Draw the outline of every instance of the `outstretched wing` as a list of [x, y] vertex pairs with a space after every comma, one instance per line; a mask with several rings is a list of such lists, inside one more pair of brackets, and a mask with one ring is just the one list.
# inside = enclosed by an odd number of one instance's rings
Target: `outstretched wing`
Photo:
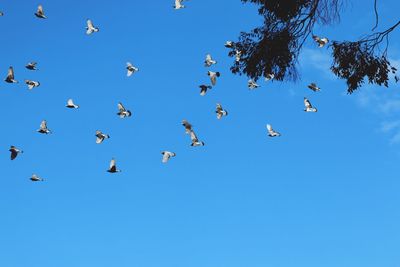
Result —
[[40, 125], [40, 129], [46, 130], [47, 128], [47, 124], [46, 120], [43, 120]]
[[39, 5], [37, 11], [38, 14], [43, 16], [44, 14], [43, 8], [42, 5]]
[[120, 101], [118, 104], [118, 108], [120, 112], [125, 112], [126, 110]]
[[13, 80], [14, 78], [14, 71], [12, 66], [10, 66], [8, 70], [8, 75], [7, 76], [8, 78]]
[[198, 141], [198, 139], [194, 131], [192, 129], [190, 132], [190, 137], [193, 143], [199, 142]]
[[307, 109], [312, 108], [311, 102], [306, 98], [304, 98], [304, 104]]

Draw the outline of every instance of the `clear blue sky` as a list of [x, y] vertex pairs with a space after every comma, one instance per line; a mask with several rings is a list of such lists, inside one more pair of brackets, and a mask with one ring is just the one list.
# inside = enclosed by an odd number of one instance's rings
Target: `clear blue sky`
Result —
[[[400, 99], [397, 84], [388, 89], [368, 86], [352, 96], [345, 95], [345, 82], [336, 80], [326, 69], [329, 65], [329, 50], [319, 49], [310, 39], [300, 60], [301, 80], [296, 83], [260, 83], [262, 87], [254, 91], [247, 90], [247, 77], [233, 76], [228, 69], [232, 61], [223, 45], [226, 40], [235, 40], [241, 30], [251, 30], [260, 20], [253, 5], [244, 5], [238, 0], [195, 0], [186, 2], [187, 9], [176, 11], [172, 9], [173, 1], [42, 1], [48, 20], [40, 20], [33, 16], [39, 2], [27, 1], [2, 1], [0, 8], [5, 14], [0, 20], [1, 37], [0, 64], [2, 79], [6, 76], [8, 66], [13, 65], [18, 84], [0, 83], [2, 131], [0, 141], [1, 186], [0, 193], [0, 267], [132, 267], [384, 267], [400, 267], [400, 217]], [[315, 29], [315, 33], [333, 39], [354, 39], [368, 32], [373, 26], [373, 1], [348, 1], [340, 25]], [[204, 97], [200, 97], [198, 85], [209, 81], [202, 60], [210, 52], [219, 63], [210, 69], [222, 72], [217, 85]], [[381, 29], [398, 20], [399, 1], [379, 1]], [[183, 118], [189, 120], [206, 146], [193, 149], [180, 123]], [[391, 37], [391, 59], [400, 60], [399, 29]], [[119, 100], [134, 113], [131, 118], [120, 120], [116, 114]], [[304, 95], [320, 110], [315, 115], [302, 112]], [[20, 147], [26, 152], [11, 163], [8, 151], [10, 144]], [[229, 111], [229, 116], [218, 122], [214, 112], [217, 101]], [[46, 119], [54, 134], [46, 136], [36, 132], [42, 119]], [[122, 173], [113, 175], [106, 172], [111, 157], [116, 158]], [[178, 156], [165, 165], [161, 163], [161, 150], [175, 151]], [[101, 145], [95, 144], [95, 132], [98, 128], [112, 136]], [[88, 17], [101, 31], [88, 37], [84, 31]], [[283, 135], [279, 138], [268, 139], [265, 126], [268, 122]], [[127, 79], [125, 67], [128, 60], [141, 70]], [[23, 79], [40, 80], [41, 86], [29, 92]], [[65, 101], [72, 97], [81, 108], [77, 110], [66, 110]], [[30, 61], [38, 61], [39, 72], [30, 72], [23, 67]], [[320, 85], [322, 92], [313, 94], [305, 85], [314, 81]], [[28, 180], [33, 172], [46, 179], [44, 183], [33, 183]]]

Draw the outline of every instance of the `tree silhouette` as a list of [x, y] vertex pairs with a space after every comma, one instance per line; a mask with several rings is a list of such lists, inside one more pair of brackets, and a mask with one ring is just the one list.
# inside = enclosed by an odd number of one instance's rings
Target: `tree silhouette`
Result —
[[[241, 32], [238, 40], [230, 48], [229, 56], [234, 57], [240, 52], [240, 60], [236, 60], [230, 70], [235, 74], [246, 75], [255, 80], [273, 73], [275, 79], [280, 81], [289, 80], [296, 80], [298, 76], [297, 66], [299, 54], [305, 41], [313, 35], [313, 29], [316, 24], [328, 25], [339, 21], [342, 4], [342, 0], [240, 0], [245, 3], [253, 3], [259, 5], [258, 14], [264, 18], [263, 24], [249, 32]], [[369, 83], [388, 86], [389, 72], [395, 74], [397, 70], [390, 65], [387, 56], [387, 50], [389, 42], [389, 34], [400, 25], [400, 21], [384, 31], [373, 33], [355, 41], [333, 41], [329, 46], [332, 50], [333, 61], [330, 70], [338, 77], [346, 80], [348, 93], [351, 93], [361, 87], [366, 79]], [[376, 22], [372, 32], [377, 28], [379, 20], [377, 9], [377, 0], [374, 0], [374, 9], [376, 17]], [[395, 76], [397, 83], [399, 77]]]

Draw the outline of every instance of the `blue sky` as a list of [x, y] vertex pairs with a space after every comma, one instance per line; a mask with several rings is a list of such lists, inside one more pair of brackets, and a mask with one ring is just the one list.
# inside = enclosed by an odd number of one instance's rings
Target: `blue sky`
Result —
[[[5, 78], [8, 66], [13, 65], [18, 84], [0, 84], [2, 124], [3, 128], [0, 143], [1, 180], [0, 195], [0, 266], [15, 267], [104, 267], [108, 266], [175, 267], [263, 267], [267, 266], [286, 267], [400, 267], [400, 256], [398, 252], [400, 213], [399, 209], [400, 107], [399, 86], [394, 84], [388, 89], [368, 85], [352, 96], [345, 95], [346, 85], [329, 73], [329, 50], [317, 48], [311, 40], [306, 45], [300, 61], [301, 79], [295, 83], [260, 83], [262, 87], [254, 91], [248, 91], [246, 77], [232, 75], [229, 70], [232, 61], [223, 45], [226, 40], [235, 40], [240, 31], [250, 30], [261, 22], [254, 6], [235, 1], [188, 1], [184, 10], [172, 10], [173, 1], [119, 1], [115, 2], [87, 1], [42, 1], [48, 20], [39, 20], [33, 15], [39, 2], [27, 1], [2, 1], [0, 8], [5, 14], [0, 20], [1, 37], [0, 70]], [[334, 40], [354, 39], [368, 32], [374, 25], [373, 3], [357, 0], [347, 4], [340, 25], [316, 28], [314, 32]], [[208, 52], [219, 62], [210, 69], [222, 72], [217, 85], [204, 97], [200, 97], [198, 85], [209, 81], [202, 61]], [[399, 4], [396, 0], [379, 2], [381, 30], [397, 21]], [[180, 123], [183, 118], [189, 120], [206, 146], [193, 149]], [[390, 55], [393, 62], [400, 62], [399, 31], [392, 33]], [[132, 117], [121, 121], [116, 115], [119, 100], [134, 113]], [[302, 112], [304, 95], [320, 110], [315, 115]], [[8, 151], [10, 144], [20, 147], [26, 152], [11, 163]], [[229, 116], [219, 121], [215, 117], [215, 105], [219, 101], [229, 112]], [[113, 175], [105, 172], [112, 156], [124, 172]], [[85, 35], [85, 22], [89, 17], [101, 31], [90, 36]], [[54, 134], [46, 136], [36, 132], [42, 119], [46, 119]], [[112, 136], [101, 145], [95, 144], [95, 132], [98, 128]], [[161, 150], [172, 150], [178, 155], [165, 165], [161, 163]], [[268, 122], [283, 135], [279, 138], [268, 139], [265, 126]], [[126, 77], [125, 65], [129, 60], [141, 69], [130, 78]], [[39, 80], [42, 86], [28, 92], [23, 79]], [[65, 101], [72, 97], [81, 108], [77, 110], [66, 110]], [[305, 85], [314, 81], [320, 85], [322, 92], [313, 94]], [[39, 72], [31, 72], [23, 67], [30, 61], [38, 61]], [[28, 180], [33, 172], [46, 179], [44, 183], [33, 183]]]

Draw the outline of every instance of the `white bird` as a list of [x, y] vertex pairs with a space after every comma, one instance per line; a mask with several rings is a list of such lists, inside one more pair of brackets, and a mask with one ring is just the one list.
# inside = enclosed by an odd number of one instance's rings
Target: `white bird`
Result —
[[310, 101], [305, 97], [304, 98], [304, 103], [305, 107], [304, 111], [307, 112], [317, 112], [317, 108], [313, 107]]
[[132, 115], [131, 111], [130, 111], [126, 109], [125, 108], [122, 104], [122, 103], [119, 102], [117, 106], [118, 106], [119, 113], [118, 111], [117, 115], [121, 118], [123, 118], [130, 117]]
[[253, 79], [249, 79], [251, 80], [248, 80], [248, 87], [251, 91], [252, 90], [256, 89], [260, 87]]
[[13, 160], [17, 157], [19, 153], [23, 153], [23, 151], [14, 146], [11, 146], [9, 150], [11, 153], [11, 160]]
[[95, 133], [96, 139], [96, 143], [98, 144], [102, 143], [105, 139], [109, 139], [111, 137], [107, 134], [105, 134], [100, 131], [101, 130], [96, 130], [96, 135]]
[[38, 64], [35, 62], [29, 62], [25, 67], [30, 70], [37, 70], [36, 65]]
[[200, 85], [199, 88], [201, 88], [200, 93], [201, 97], [202, 96], [206, 95], [207, 91], [207, 90], [212, 89], [212, 86], [206, 85], [202, 84], [204, 85]]
[[273, 79], [274, 79], [275, 75], [272, 73], [270, 73], [266, 75], [265, 80], [265, 81], [269, 81]]
[[19, 83], [17, 82], [19, 81], [15, 80], [14, 75], [14, 71], [12, 66], [10, 66], [8, 70], [8, 72], [7, 76], [5, 80], [5, 82], [10, 83]]
[[47, 121], [45, 120], [43, 120], [40, 125], [40, 128], [36, 131], [43, 134], [48, 134], [52, 132], [50, 131], [52, 130], [48, 129], [47, 125]]
[[185, 133], [187, 134], [191, 133], [189, 132], [192, 131], [192, 126], [187, 120], [183, 120], [182, 123], [182, 124], [185, 128]]
[[226, 48], [233, 48], [234, 46], [234, 42], [232, 41], [226, 41], [224, 45]]
[[317, 42], [320, 48], [324, 47], [329, 41], [329, 39], [325, 37], [323, 38], [318, 37], [320, 36], [313, 35], [312, 38], [313, 38], [315, 42]]
[[36, 182], [41, 181], [45, 181], [43, 180], [45, 179], [41, 178], [35, 174], [32, 174], [31, 178], [30, 179], [31, 181]]
[[204, 63], [206, 67], [209, 67], [217, 63], [217, 61], [213, 60], [210, 54], [207, 54]]
[[78, 109], [79, 107], [79, 105], [74, 104], [73, 99], [69, 99], [68, 98], [66, 107], [72, 109]]
[[321, 91], [320, 87], [319, 87], [314, 83], [312, 83], [308, 85], [308, 88], [315, 92]]
[[107, 171], [107, 172], [112, 173], [122, 172], [120, 171], [122, 170], [117, 169], [116, 162], [114, 158], [110, 161], [110, 165], [108, 170]]
[[199, 140], [194, 131], [192, 129], [190, 132], [191, 144], [191, 146], [203, 146], [206, 144], [202, 141], [199, 141]]
[[216, 72], [208, 71], [207, 75], [210, 77], [211, 83], [214, 87], [215, 86], [217, 81], [217, 77], [220, 77], [220, 73], [218, 72]]
[[139, 68], [138, 68], [134, 66], [129, 62], [126, 63], [127, 67], [126, 65], [127, 73], [127, 77], [129, 77], [136, 72], [139, 71]]
[[40, 82], [31, 80], [25, 80], [25, 83], [28, 85], [28, 89], [31, 90], [36, 87], [40, 86]]
[[228, 112], [224, 109], [223, 108], [221, 104], [217, 103], [216, 109], [217, 119], [221, 119], [223, 117], [228, 115]]
[[175, 2], [174, 9], [178, 10], [179, 9], [185, 8], [185, 6], [181, 3], [185, 0], [175, 0]]
[[94, 32], [98, 32], [99, 30], [99, 28], [95, 27], [90, 19], [87, 20], [86, 34], [89, 35], [93, 33]]
[[37, 9], [37, 11], [38, 12], [34, 13], [36, 17], [43, 19], [46, 19], [47, 18], [44, 13], [42, 5], [39, 5]]
[[275, 131], [270, 124], [266, 124], [268, 125], [266, 126], [268, 131], [268, 135], [271, 137], [278, 137], [282, 135], [280, 133]]
[[176, 153], [168, 151], [162, 151], [161, 154], [163, 155], [162, 160], [163, 163], [167, 163], [170, 159], [171, 158], [176, 156]]
[[236, 51], [235, 58], [236, 62], [239, 62], [241, 60], [242, 52], [243, 51], [236, 50], [235, 53]]

